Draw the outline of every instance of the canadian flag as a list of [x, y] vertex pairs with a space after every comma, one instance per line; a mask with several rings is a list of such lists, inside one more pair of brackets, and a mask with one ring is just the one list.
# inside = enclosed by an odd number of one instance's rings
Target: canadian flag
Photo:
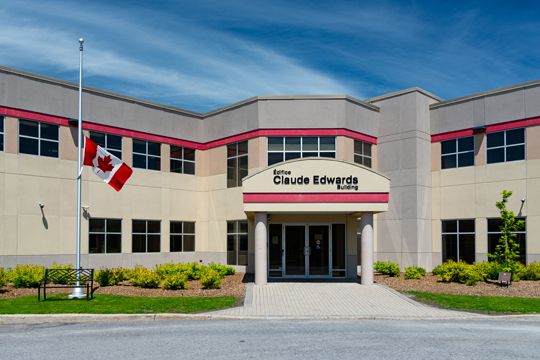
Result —
[[133, 170], [122, 161], [99, 146], [87, 137], [84, 138], [84, 150], [83, 165], [92, 166], [93, 172], [105, 182], [112, 186], [117, 191], [121, 190], [123, 186], [132, 174]]

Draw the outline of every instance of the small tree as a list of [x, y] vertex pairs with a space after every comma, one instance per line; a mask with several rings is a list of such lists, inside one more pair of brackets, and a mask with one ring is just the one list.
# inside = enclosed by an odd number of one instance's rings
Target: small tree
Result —
[[488, 257], [504, 268], [513, 269], [519, 258], [519, 245], [516, 241], [517, 236], [514, 232], [522, 230], [525, 226], [524, 221], [515, 219], [513, 211], [509, 211], [506, 209], [506, 205], [510, 196], [512, 195], [512, 191], [502, 190], [502, 202], [496, 202], [496, 206], [500, 212], [500, 217], [502, 221], [500, 228], [502, 235], [497, 246], [496, 246], [494, 254], [487, 254]]

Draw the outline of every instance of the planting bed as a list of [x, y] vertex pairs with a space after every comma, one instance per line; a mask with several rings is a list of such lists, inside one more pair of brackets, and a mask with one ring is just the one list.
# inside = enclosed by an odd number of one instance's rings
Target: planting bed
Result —
[[[237, 298], [244, 298], [248, 279], [250, 274], [238, 273], [235, 275], [231, 275], [221, 280], [221, 288], [217, 289], [205, 289], [199, 282], [199, 280], [188, 280], [188, 289], [170, 290], [165, 290], [160, 287], [156, 289], [150, 289], [131, 286], [131, 280], [123, 281], [119, 285], [115, 286], [100, 287], [98, 283], [94, 281], [95, 290], [94, 294], [101, 294], [135, 296], [148, 297], [214, 297], [233, 296]], [[35, 295], [37, 300], [37, 288], [16, 288], [12, 284], [0, 289], [0, 299], [19, 297], [24, 296]], [[65, 293], [70, 292], [70, 289], [51, 289], [47, 289], [47, 294]]]
[[509, 286], [500, 286], [498, 281], [480, 282], [475, 286], [468, 286], [462, 283], [448, 282], [443, 282], [434, 275], [429, 273], [419, 279], [405, 280], [403, 272], [399, 277], [393, 277], [375, 273], [374, 278], [375, 282], [398, 291], [411, 291], [450, 294], [463, 295], [488, 296], [509, 297], [540, 298], [540, 281], [522, 280], [518, 282], [514, 282]]

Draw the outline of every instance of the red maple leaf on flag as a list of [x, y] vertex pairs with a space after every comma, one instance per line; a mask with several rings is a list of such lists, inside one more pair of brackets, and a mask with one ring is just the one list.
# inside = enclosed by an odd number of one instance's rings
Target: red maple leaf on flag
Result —
[[108, 172], [114, 169], [114, 167], [115, 166], [111, 165], [111, 159], [110, 155], [109, 155], [102, 158], [98, 156], [98, 168], [105, 173], [106, 172]]

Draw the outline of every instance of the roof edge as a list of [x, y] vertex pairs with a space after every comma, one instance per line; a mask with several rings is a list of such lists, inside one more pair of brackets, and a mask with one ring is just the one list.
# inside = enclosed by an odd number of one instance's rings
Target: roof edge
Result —
[[430, 109], [440, 107], [451, 104], [465, 101], [483, 97], [489, 95], [506, 92], [523, 88], [529, 87], [536, 86], [540, 85], [540, 80], [536, 80], [532, 81], [519, 84], [509, 86], [487, 91], [482, 92], [452, 99], [430, 105]]
[[402, 95], [413, 92], [417, 92], [421, 93], [426, 96], [441, 102], [445, 100], [421, 88], [417, 87], [413, 87], [411, 88], [410, 88], [394, 92], [387, 94], [374, 97], [367, 99], [363, 100], [370, 103]]

